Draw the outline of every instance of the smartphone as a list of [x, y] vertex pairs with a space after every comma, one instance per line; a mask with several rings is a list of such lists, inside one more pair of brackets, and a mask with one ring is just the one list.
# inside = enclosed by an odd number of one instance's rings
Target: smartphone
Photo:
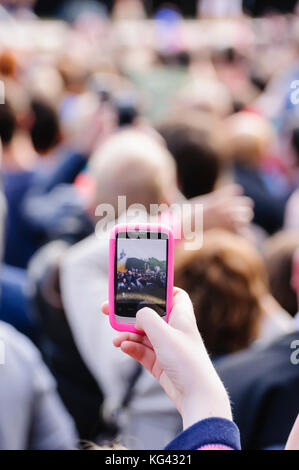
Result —
[[144, 307], [149, 307], [156, 311], [162, 318], [168, 321], [172, 305], [174, 249], [172, 232], [168, 227], [157, 224], [130, 224], [115, 226], [110, 235], [109, 258], [109, 318], [112, 327], [119, 331], [128, 331], [138, 333], [143, 333], [135, 328], [137, 311]]

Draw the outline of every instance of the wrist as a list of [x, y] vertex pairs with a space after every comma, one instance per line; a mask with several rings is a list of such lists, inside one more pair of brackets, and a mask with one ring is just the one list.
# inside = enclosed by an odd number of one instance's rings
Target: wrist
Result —
[[224, 394], [205, 397], [203, 397], [202, 391], [200, 392], [191, 394], [182, 400], [181, 413], [183, 424], [183, 428], [184, 430], [196, 423], [202, 420], [213, 417], [222, 418], [232, 421], [232, 414], [229, 399], [225, 391]]

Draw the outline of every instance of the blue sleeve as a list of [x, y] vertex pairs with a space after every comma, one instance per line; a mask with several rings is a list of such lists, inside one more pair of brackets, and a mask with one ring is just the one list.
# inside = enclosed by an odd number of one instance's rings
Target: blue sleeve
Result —
[[198, 422], [179, 434], [179, 435], [166, 446], [165, 450], [195, 450], [207, 445], [215, 444], [229, 447], [235, 450], [239, 450], [241, 449], [239, 429], [234, 422], [220, 418], [209, 418]]
[[77, 153], [71, 153], [66, 156], [56, 168], [46, 177], [43, 176], [39, 182], [37, 177], [33, 184], [36, 193], [43, 194], [50, 192], [54, 187], [60, 184], [69, 184], [73, 183], [78, 174], [83, 170], [85, 165], [86, 165], [87, 159], [83, 154]]
[[[57, 220], [55, 221], [55, 216], [61, 215], [65, 205], [70, 213], [70, 201], [75, 204], [75, 208], [83, 205], [77, 202], [75, 195], [71, 196], [72, 190], [72, 184], [77, 176], [85, 167], [87, 159], [83, 154], [77, 153], [69, 153], [63, 159], [54, 169], [47, 174], [45, 171], [36, 172], [29, 190], [26, 194], [22, 203], [22, 216], [27, 225], [34, 234], [43, 237], [53, 229], [53, 222], [58, 225]], [[51, 198], [51, 195], [56, 188], [64, 187], [63, 192], [62, 190]], [[74, 209], [77, 215], [79, 209]]]

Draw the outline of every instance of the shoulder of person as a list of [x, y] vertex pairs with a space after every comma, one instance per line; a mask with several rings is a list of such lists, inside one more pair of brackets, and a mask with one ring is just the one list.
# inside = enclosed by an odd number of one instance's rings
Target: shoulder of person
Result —
[[3, 344], [4, 360], [1, 367], [4, 367], [9, 377], [13, 377], [15, 373], [21, 381], [25, 379], [37, 391], [41, 391], [51, 389], [56, 387], [54, 379], [44, 362], [40, 353], [36, 346], [26, 336], [19, 332], [12, 326], [4, 322], [0, 321], [0, 340]]
[[3, 342], [5, 351], [6, 358], [8, 354], [13, 354], [18, 357], [24, 362], [31, 362], [36, 360], [40, 358], [40, 354], [38, 350], [30, 340], [24, 335], [17, 331], [14, 327], [7, 323], [0, 321], [0, 338]]
[[290, 361], [292, 351], [291, 344], [294, 338], [298, 338], [298, 332], [292, 332], [282, 336], [271, 342], [260, 343], [246, 350], [233, 354], [227, 356], [217, 362], [216, 369], [227, 386], [234, 384], [233, 386], [238, 388], [255, 387], [259, 385], [264, 389], [266, 389], [278, 380], [281, 383], [296, 372]]
[[99, 238], [96, 234], [92, 234], [86, 238], [69, 248], [62, 262], [62, 267], [70, 266], [79, 264], [82, 266], [82, 262], [84, 263], [91, 262], [93, 266], [96, 262], [101, 264], [104, 255], [108, 258], [108, 251], [109, 239], [108, 235], [105, 237]]

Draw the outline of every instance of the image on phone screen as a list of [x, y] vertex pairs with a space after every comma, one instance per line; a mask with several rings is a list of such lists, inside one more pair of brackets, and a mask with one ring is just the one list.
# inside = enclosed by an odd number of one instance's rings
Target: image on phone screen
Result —
[[167, 273], [167, 269], [168, 237], [166, 233], [156, 232], [119, 232], [116, 239], [115, 268], [115, 314], [116, 318], [119, 322], [130, 323], [135, 323], [135, 319], [137, 311], [144, 307], [149, 307], [153, 309], [162, 317], [166, 315]]

